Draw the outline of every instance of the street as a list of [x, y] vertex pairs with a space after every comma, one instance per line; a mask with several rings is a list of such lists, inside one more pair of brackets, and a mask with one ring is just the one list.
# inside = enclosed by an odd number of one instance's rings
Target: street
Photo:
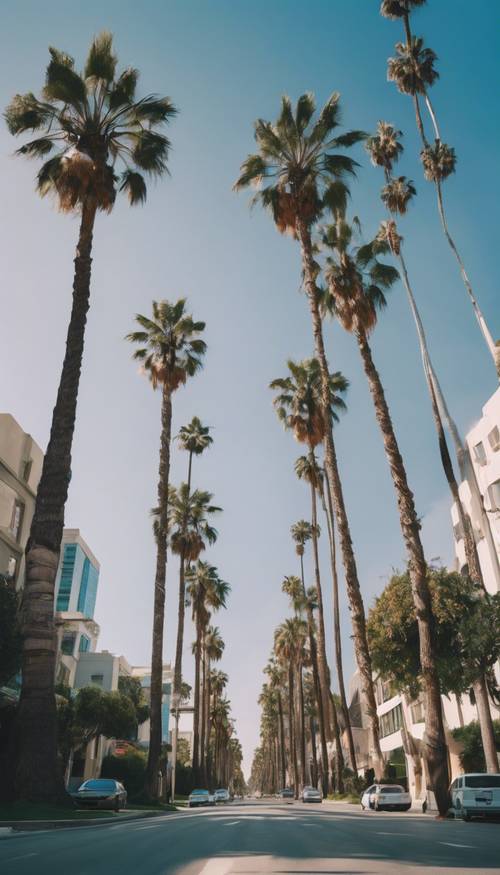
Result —
[[428, 816], [408, 814], [364, 812], [354, 806], [286, 804], [273, 800], [240, 802], [215, 809], [204, 809], [128, 823], [27, 834], [0, 840], [0, 872], [4, 875], [55, 875], [65, 872], [80, 875], [162, 875], [169, 872], [184, 875], [300, 875], [367, 875], [371, 873], [420, 873], [446, 875], [478, 875], [485, 872], [500, 873], [500, 825], [496, 823], [450, 821], [438, 822]]

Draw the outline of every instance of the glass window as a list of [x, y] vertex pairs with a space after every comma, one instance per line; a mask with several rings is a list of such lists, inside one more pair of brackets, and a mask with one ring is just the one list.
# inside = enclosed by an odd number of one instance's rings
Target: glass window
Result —
[[498, 426], [496, 426], [488, 433], [488, 441], [492, 450], [495, 452], [500, 450], [500, 430]]
[[63, 654], [73, 656], [76, 638], [76, 633], [64, 633], [62, 638], [61, 645], [61, 651]]
[[10, 556], [7, 565], [7, 579], [15, 581], [17, 569], [17, 560], [15, 556]]
[[400, 703], [396, 707], [380, 717], [380, 732], [382, 738], [397, 731], [402, 727], [402, 708]]
[[94, 614], [98, 580], [99, 574], [96, 568], [94, 568], [87, 556], [85, 558], [82, 573], [78, 598], [77, 610], [86, 616], [92, 618]]
[[91, 675], [91, 684], [102, 687], [103, 685], [103, 674], [93, 674], [95, 675]]
[[56, 605], [56, 611], [64, 611], [68, 610], [71, 592], [76, 553], [77, 544], [65, 544], [64, 549], [62, 566]]
[[455, 540], [458, 541], [462, 540], [464, 538], [464, 534], [463, 529], [461, 522], [457, 522], [459, 523], [454, 524], [453, 529]]
[[24, 511], [24, 504], [22, 501], [15, 499], [10, 526], [10, 532], [12, 536], [16, 541], [20, 540]]
[[473, 447], [474, 456], [476, 461], [479, 465], [486, 465], [487, 460], [486, 453], [483, 443], [481, 441]]
[[489, 486], [488, 491], [492, 510], [500, 511], [500, 480], [497, 480]]
[[89, 780], [84, 783], [82, 787], [88, 790], [108, 790], [115, 791], [116, 787], [115, 781], [111, 780], [99, 779], [94, 780]]
[[468, 775], [464, 776], [464, 786], [470, 788], [500, 788], [500, 775], [488, 774], [483, 774], [479, 775]]
[[80, 638], [79, 647], [79, 652], [88, 652], [89, 650], [90, 644], [90, 640], [86, 635], [82, 634]]

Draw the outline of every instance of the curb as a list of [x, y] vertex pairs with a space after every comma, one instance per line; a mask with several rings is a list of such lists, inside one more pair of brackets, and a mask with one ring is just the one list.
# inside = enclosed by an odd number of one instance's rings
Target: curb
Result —
[[120, 823], [137, 821], [154, 817], [162, 817], [177, 813], [173, 811], [149, 811], [140, 814], [126, 815], [119, 818], [101, 818], [81, 820], [56, 820], [52, 821], [48, 820], [22, 821], [0, 821], [0, 834], [10, 827], [10, 832], [35, 831], [39, 831], [57, 829], [65, 829], [89, 827], [93, 827], [112, 824], [117, 825]]

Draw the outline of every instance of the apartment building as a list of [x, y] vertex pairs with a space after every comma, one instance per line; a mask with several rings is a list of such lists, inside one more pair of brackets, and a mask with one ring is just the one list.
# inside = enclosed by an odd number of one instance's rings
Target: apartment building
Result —
[[25, 432], [13, 416], [7, 413], [0, 413], [0, 573], [12, 580], [18, 589], [23, 585], [24, 575], [24, 552], [29, 535], [35, 505], [36, 493], [41, 475], [43, 462], [43, 452], [31, 436]]

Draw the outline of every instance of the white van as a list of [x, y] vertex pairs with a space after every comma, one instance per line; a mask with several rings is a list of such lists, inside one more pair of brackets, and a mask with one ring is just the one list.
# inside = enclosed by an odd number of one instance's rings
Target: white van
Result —
[[450, 786], [450, 793], [452, 805], [456, 817], [461, 817], [466, 821], [470, 821], [472, 817], [500, 816], [500, 774], [470, 773], [456, 778]]

